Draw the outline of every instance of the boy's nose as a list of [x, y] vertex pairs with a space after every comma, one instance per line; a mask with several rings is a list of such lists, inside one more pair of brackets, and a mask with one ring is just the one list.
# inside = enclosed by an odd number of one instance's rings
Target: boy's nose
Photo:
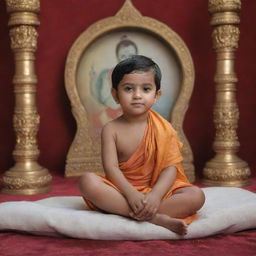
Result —
[[136, 89], [134, 92], [133, 97], [136, 98], [141, 98], [141, 93], [139, 89]]

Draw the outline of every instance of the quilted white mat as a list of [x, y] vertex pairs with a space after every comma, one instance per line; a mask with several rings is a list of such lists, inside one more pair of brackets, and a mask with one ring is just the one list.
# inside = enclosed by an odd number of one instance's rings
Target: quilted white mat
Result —
[[111, 214], [104, 214], [87, 210], [82, 197], [77, 196], [61, 197], [53, 197], [33, 202], [24, 201], [0, 203], [0, 230], [20, 231], [35, 234], [54, 236], [66, 236], [76, 238], [108, 240], [141, 240], [164, 239], [188, 239], [204, 237], [222, 233], [231, 233], [248, 229], [256, 228], [256, 194], [240, 188], [211, 187], [202, 189], [206, 196], [206, 201], [204, 206], [198, 213], [199, 218], [188, 226], [188, 234], [184, 236], [180, 236], [162, 227], [146, 222], [139, 222], [123, 217]]

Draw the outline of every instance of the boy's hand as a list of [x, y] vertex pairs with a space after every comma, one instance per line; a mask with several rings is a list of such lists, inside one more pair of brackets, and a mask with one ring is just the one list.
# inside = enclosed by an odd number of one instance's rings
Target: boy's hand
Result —
[[140, 220], [146, 221], [152, 219], [157, 212], [158, 211], [161, 200], [158, 195], [153, 193], [154, 192], [151, 192], [145, 195], [144, 196], [143, 202], [144, 206], [141, 211], [134, 216], [135, 219]]
[[145, 195], [139, 192], [139, 191], [135, 191], [127, 196], [127, 198], [128, 202], [133, 212], [131, 213], [131, 217], [134, 218], [133, 216], [135, 216], [141, 212], [145, 206], [143, 202], [144, 198], [145, 200]]

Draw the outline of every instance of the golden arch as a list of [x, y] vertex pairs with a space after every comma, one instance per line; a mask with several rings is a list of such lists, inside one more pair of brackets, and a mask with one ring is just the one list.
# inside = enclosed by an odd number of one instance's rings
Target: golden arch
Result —
[[186, 137], [183, 130], [183, 121], [188, 107], [194, 84], [194, 68], [192, 59], [189, 51], [182, 39], [172, 30], [166, 25], [150, 17], [142, 16], [138, 10], [133, 5], [130, 0], [127, 0], [116, 15], [98, 21], [85, 30], [76, 40], [73, 44], [68, 54], [65, 69], [65, 84], [67, 93], [71, 102], [72, 112], [76, 120], [77, 126], [76, 134], [68, 153], [66, 161], [65, 177], [78, 176], [87, 171], [93, 171], [98, 173], [102, 172], [100, 152], [100, 141], [98, 136], [95, 136], [90, 133], [91, 126], [87, 111], [81, 101], [77, 87], [77, 72], [81, 58], [85, 50], [96, 40], [106, 34], [115, 31], [119, 31], [123, 29], [139, 31], [153, 35], [170, 48], [170, 51], [174, 52], [179, 63], [181, 75], [181, 81], [179, 93], [170, 113], [169, 121], [170, 121], [178, 133], [180, 138], [184, 145], [183, 150], [184, 161], [183, 164], [187, 175], [192, 183], [195, 177], [194, 170], [192, 150]]

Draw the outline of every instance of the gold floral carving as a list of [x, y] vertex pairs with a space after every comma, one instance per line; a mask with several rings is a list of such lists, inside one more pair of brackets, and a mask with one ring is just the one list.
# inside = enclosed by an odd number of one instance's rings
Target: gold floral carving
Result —
[[240, 23], [240, 19], [237, 13], [231, 12], [223, 12], [219, 13], [216, 13], [214, 14], [210, 23], [212, 25], [216, 25], [233, 24], [238, 24]]
[[7, 10], [9, 12], [39, 12], [40, 10], [40, 1], [38, 0], [6, 0]]
[[250, 170], [248, 167], [242, 168], [231, 168], [233, 167], [226, 169], [225, 170], [216, 168], [205, 168], [205, 178], [213, 183], [208, 184], [211, 185], [221, 185], [226, 186], [228, 181], [229, 186], [237, 186], [246, 185], [248, 182], [248, 177], [250, 174]]
[[194, 173], [193, 156], [191, 148], [183, 130], [183, 125], [184, 117], [188, 107], [194, 84], [194, 68], [191, 56], [189, 51], [185, 44], [179, 36], [166, 25], [156, 20], [149, 17], [142, 16], [139, 11], [135, 8], [130, 0], [126, 0], [122, 8], [118, 11], [116, 15], [99, 21], [87, 28], [77, 39], [73, 44], [68, 54], [65, 70], [65, 84], [68, 96], [71, 102], [72, 111], [77, 123], [77, 130], [76, 135], [67, 155], [65, 176], [78, 176], [87, 171], [91, 171], [102, 172], [102, 167], [100, 157], [100, 139], [90, 132], [89, 122], [86, 109], [82, 105], [77, 89], [76, 82], [76, 71], [78, 67], [81, 56], [89, 45], [101, 36], [107, 33], [124, 29], [140, 31], [147, 33], [153, 34], [170, 47], [175, 53], [181, 67], [182, 79], [180, 92], [171, 113], [170, 120], [174, 127], [177, 131], [184, 145], [183, 152], [185, 170], [190, 180], [194, 181], [195, 177]]
[[39, 115], [35, 114], [31, 114], [29, 115], [23, 114], [25, 115], [14, 115], [14, 129], [16, 133], [16, 149], [20, 148], [28, 150], [28, 149], [32, 149], [37, 148], [37, 141], [36, 136], [38, 131], [39, 121]]
[[222, 123], [218, 122], [215, 127], [216, 127], [216, 140], [218, 139], [222, 139], [224, 141], [236, 140], [238, 139], [236, 134], [237, 124], [232, 122], [224, 122]]
[[211, 23], [214, 27], [212, 35], [213, 41], [213, 47], [217, 53], [216, 60], [217, 71], [214, 79], [216, 86], [216, 103], [214, 109], [214, 121], [216, 130], [215, 139], [213, 143], [213, 148], [216, 153], [215, 157], [206, 163], [203, 173], [204, 178], [203, 183], [207, 185], [232, 186], [242, 186], [248, 184], [249, 180], [250, 170], [246, 162], [240, 159], [236, 154], [238, 151], [240, 144], [238, 140], [237, 132], [239, 115], [239, 110], [236, 101], [236, 88], [235, 84], [238, 80], [234, 70], [235, 51], [238, 47], [239, 33], [239, 29], [236, 25], [240, 22], [237, 13], [240, 9], [241, 2], [237, 0], [209, 0], [209, 10], [213, 15]]
[[7, 184], [8, 189], [14, 190], [13, 189], [17, 190], [22, 189], [36, 189], [39, 187], [43, 187], [49, 183], [52, 179], [52, 176], [48, 174], [48, 175], [43, 176], [39, 177], [36, 179], [33, 177], [32, 179], [11, 177], [4, 177], [3, 180]]
[[239, 30], [236, 26], [230, 25], [224, 25], [215, 28], [212, 34], [213, 40], [213, 48], [217, 50], [225, 48], [232, 49], [237, 49], [238, 47], [239, 34], [240, 34]]
[[241, 9], [241, 1], [239, 0], [209, 0], [208, 2], [208, 6], [209, 12], [213, 13], [215, 12], [219, 12], [226, 11], [224, 12], [233, 11], [237, 11]]
[[218, 122], [216, 121], [222, 120], [225, 122], [229, 122], [229, 120], [238, 120], [239, 116], [239, 111], [236, 103], [230, 103], [228, 104], [224, 104], [216, 105], [215, 109], [214, 110], [214, 121]]
[[22, 25], [22, 26], [12, 28], [10, 31], [11, 44], [11, 48], [14, 49], [22, 49], [26, 48], [33, 49], [35, 52], [37, 45], [37, 40], [38, 34], [35, 28], [31, 26], [26, 26]]
[[216, 140], [231, 141], [237, 140], [238, 138], [236, 133], [237, 127], [237, 122], [239, 118], [239, 112], [238, 107], [233, 104], [232, 104], [228, 106], [227, 107], [222, 105], [214, 107], [214, 121], [216, 129]]

